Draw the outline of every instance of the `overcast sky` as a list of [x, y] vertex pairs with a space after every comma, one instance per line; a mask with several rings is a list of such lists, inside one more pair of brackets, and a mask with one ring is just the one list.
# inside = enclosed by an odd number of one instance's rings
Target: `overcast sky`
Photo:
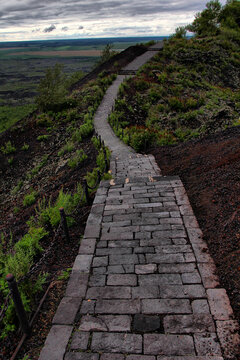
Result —
[[[140, 36], [162, 36], [172, 34], [176, 27], [188, 24], [192, 22], [196, 13], [204, 9], [207, 1], [203, 0], [0, 0], [0, 41], [8, 41], [50, 39], [101, 37]], [[225, 0], [220, 0], [223, 5]]]

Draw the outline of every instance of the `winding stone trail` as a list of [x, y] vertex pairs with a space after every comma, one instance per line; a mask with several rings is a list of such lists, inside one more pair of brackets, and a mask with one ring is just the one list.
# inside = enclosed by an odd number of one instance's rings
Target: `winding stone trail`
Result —
[[[220, 288], [213, 261], [210, 256], [182, 183], [178, 177], [164, 177], [152, 156], [139, 155], [116, 138], [106, 120], [113, 107], [119, 86], [126, 76], [120, 74], [107, 92], [95, 116], [95, 129], [112, 151], [111, 169], [114, 176], [114, 180], [102, 182], [96, 195], [81, 244], [66, 291], [53, 320], [53, 324], [40, 356], [40, 360], [213, 360], [234, 359], [239, 345], [238, 324], [233, 318], [232, 310], [225, 290]], [[127, 70], [136, 70], [157, 52], [149, 51], [127, 66]], [[159, 49], [160, 45], [154, 47]]]

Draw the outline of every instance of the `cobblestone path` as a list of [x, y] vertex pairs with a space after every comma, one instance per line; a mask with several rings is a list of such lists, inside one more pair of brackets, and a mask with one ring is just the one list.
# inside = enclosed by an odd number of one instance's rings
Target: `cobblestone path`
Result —
[[[166, 177], [162, 176], [153, 156], [145, 156], [137, 154], [118, 140], [105, 120], [112, 108], [119, 84], [125, 76], [119, 76], [107, 93], [95, 117], [96, 130], [102, 137], [112, 151], [111, 168], [114, 176], [113, 180], [102, 182], [97, 192], [70, 278], [65, 295], [54, 317], [52, 327], [40, 356], [40, 360], [213, 360], [235, 359], [239, 342], [237, 322], [233, 318], [232, 310], [225, 290], [220, 288], [214, 265], [204, 241], [181, 180], [177, 177]], [[133, 64], [141, 64], [142, 59], [138, 59]]]

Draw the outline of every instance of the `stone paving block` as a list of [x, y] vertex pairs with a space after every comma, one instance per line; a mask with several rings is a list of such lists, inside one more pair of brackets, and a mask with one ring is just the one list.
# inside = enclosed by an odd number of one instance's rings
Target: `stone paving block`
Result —
[[193, 284], [195, 285], [184, 285], [184, 292], [187, 293], [188, 297], [192, 299], [197, 298], [206, 298], [207, 296], [206, 292], [203, 286], [198, 284]]
[[92, 316], [93, 315], [86, 315], [81, 317], [80, 323], [79, 330], [84, 332], [97, 331], [108, 331], [108, 328], [104, 321], [101, 318]]
[[207, 292], [208, 299], [211, 313], [213, 316], [215, 320], [228, 320], [232, 319], [233, 315], [233, 311], [231, 307], [230, 302], [225, 289], [208, 289]]
[[72, 271], [78, 271], [88, 273], [90, 271], [93, 255], [77, 255], [77, 256], [73, 265]]
[[157, 265], [155, 264], [147, 264], [143, 265], [135, 265], [135, 273], [138, 274], [151, 274], [155, 272], [156, 272], [157, 268]]
[[180, 263], [184, 263], [185, 261], [183, 254], [162, 254], [164, 255], [158, 254], [146, 254], [146, 259], [148, 263], [154, 263], [159, 264], [164, 263], [164, 264], [168, 263], [172, 263], [176, 264]]
[[140, 313], [140, 300], [136, 299], [130, 300], [122, 300], [116, 299], [118, 300], [98, 300], [96, 304], [95, 312], [101, 314], [131, 314]]
[[139, 332], [143, 333], [150, 332], [159, 331], [160, 329], [161, 324], [159, 316], [155, 315], [149, 316], [151, 315], [137, 314], [135, 316], [134, 314], [132, 329], [133, 332]]
[[99, 238], [100, 232], [100, 225], [96, 224], [90, 224], [88, 222], [85, 228], [84, 235], [85, 238]]
[[126, 299], [131, 298], [131, 287], [123, 286], [105, 286], [101, 287], [90, 287], [87, 292], [86, 298], [89, 299], [116, 299]]
[[184, 214], [183, 219], [184, 223], [187, 228], [199, 228], [199, 226], [195, 216], [185, 215]]
[[100, 360], [124, 360], [125, 358], [126, 357], [122, 354], [118, 354], [104, 353], [106, 354], [102, 354]]
[[88, 281], [89, 274], [87, 273], [82, 273], [78, 271], [72, 271], [67, 286], [65, 296], [69, 297], [84, 298], [86, 293]]
[[187, 236], [185, 231], [183, 230], [168, 230], [164, 231], [165, 230], [161, 231], [153, 231], [153, 237], [170, 238], [185, 238]]
[[171, 239], [169, 238], [161, 239], [163, 238], [151, 238], [153, 239], [141, 240], [140, 241], [140, 246], [144, 247], [153, 246], [167, 245], [171, 245], [172, 243]]
[[182, 225], [183, 223], [182, 219], [179, 217], [171, 217], [169, 218], [164, 218], [160, 219], [160, 224], [173, 224]]
[[133, 239], [133, 233], [131, 232], [124, 232], [119, 231], [115, 232], [107, 233], [102, 234], [101, 239], [102, 240], [129, 240]]
[[70, 348], [72, 349], [70, 350], [87, 350], [90, 333], [85, 332], [81, 332], [77, 330], [77, 331], [74, 332], [72, 339]]
[[192, 208], [189, 204], [185, 204], [187, 205], [180, 205], [179, 208], [180, 212], [182, 216], [193, 216], [194, 214]]
[[70, 325], [74, 323], [74, 320], [81, 304], [81, 298], [73, 297], [66, 297], [65, 295], [61, 301], [55, 314], [53, 320], [53, 324], [66, 325]]
[[118, 240], [116, 241], [109, 241], [108, 243], [108, 247], [111, 248], [117, 248], [116, 252], [117, 251], [119, 255], [119, 252], [120, 248], [129, 248], [133, 247], [134, 248], [139, 247], [139, 240], [124, 240], [122, 241]]
[[157, 360], [224, 360], [222, 356], [175, 356], [171, 357], [165, 356], [159, 356], [158, 355]]
[[141, 299], [154, 298], [158, 298], [159, 296], [159, 288], [158, 286], [154, 286], [146, 285], [148, 286], [144, 286], [132, 287], [132, 298], [135, 299]]
[[197, 355], [202, 356], [218, 355], [221, 356], [222, 354], [219, 342], [218, 341], [216, 334], [212, 334], [194, 334], [194, 341], [196, 349]]
[[236, 357], [239, 356], [240, 350], [240, 343], [239, 326], [238, 322], [234, 320], [227, 320], [225, 321], [216, 321], [217, 332], [220, 342], [221, 346], [223, 350], [223, 355], [225, 360], [238, 358]]
[[[214, 323], [210, 314], [195, 314], [193, 315], [173, 315], [165, 316], [164, 321], [164, 329], [166, 333], [176, 334], [199, 333], [208, 333], [215, 332], [215, 327]], [[204, 353], [200, 355], [205, 355]]]
[[93, 260], [92, 267], [96, 267], [107, 266], [108, 264], [108, 256], [95, 256]]
[[185, 314], [190, 313], [192, 312], [189, 300], [185, 299], [143, 299], [142, 301], [141, 299], [142, 307], [142, 313], [147, 314], [170, 314], [168, 313]]
[[111, 285], [115, 286], [117, 285], [126, 286], [128, 285], [132, 286], [136, 286], [137, 284], [137, 276], [134, 274], [110, 274], [109, 276], [108, 274], [107, 285]]
[[155, 248], [153, 247], [135, 247], [134, 249], [134, 253], [138, 254], [141, 253], [145, 254], [146, 253], [155, 253]]
[[156, 246], [156, 253], [167, 254], [172, 254], [181, 253], [179, 254], [186, 252], [192, 252], [190, 245], [163, 245], [159, 246]]
[[91, 300], [90, 299], [86, 300], [83, 300], [81, 306], [80, 310], [80, 314], [94, 314], [95, 310], [96, 301], [95, 300]]
[[156, 358], [155, 356], [141, 355], [127, 355], [126, 358], [126, 360], [155, 360]]
[[133, 264], [126, 264], [128, 265], [123, 265], [124, 270], [126, 274], [134, 273], [135, 272], [135, 268]]
[[196, 314], [209, 314], [210, 312], [209, 306], [207, 300], [203, 299], [201, 300], [196, 300], [192, 301], [191, 306], [192, 304], [193, 313]]
[[205, 288], [214, 288], [218, 286], [219, 286], [219, 280], [217, 275], [216, 274], [216, 268], [214, 263], [200, 263], [202, 264], [198, 264], [198, 268], [201, 275], [202, 281]]
[[120, 352], [127, 353], [131, 352], [136, 353], [142, 353], [142, 336], [134, 334], [114, 333], [93, 333], [92, 340], [91, 349], [94, 351], [115, 352]]
[[98, 317], [103, 320], [107, 327], [109, 332], [126, 332], [131, 330], [131, 323], [132, 319], [131, 316], [125, 315], [102, 315]]
[[180, 273], [178, 274], [186, 273], [190, 272], [189, 273], [193, 272], [196, 268], [196, 264], [194, 263], [189, 263], [185, 264], [185, 263], [183, 264], [160, 264], [158, 267], [158, 268], [159, 273]]
[[73, 327], [72, 326], [62, 325], [53, 325], [51, 328], [40, 354], [39, 360], [44, 360], [48, 359], [55, 360], [62, 360], [64, 356], [68, 342], [72, 332]]
[[107, 274], [107, 267], [96, 267], [92, 269], [93, 276], [94, 275]]
[[147, 239], [151, 239], [152, 235], [150, 231], [149, 232], [145, 231], [141, 231], [136, 233], [135, 234], [135, 239], [141, 239], [139, 240], [144, 239], [144, 240]]
[[[112, 255], [127, 254], [132, 254], [132, 248], [128, 247], [122, 248], [111, 247], [113, 248], [108, 247], [106, 248], [98, 248], [96, 251], [96, 256]], [[101, 244], [101, 241], [100, 242]]]
[[90, 276], [89, 282], [89, 286], [95, 287], [98, 286], [105, 286], [106, 284], [106, 275], [102, 275], [102, 274], [100, 275], [94, 275]]
[[138, 277], [139, 285], [141, 286], [150, 285], [154, 285], [173, 284], [182, 284], [181, 277], [179, 274], [148, 274], [146, 275], [139, 275]]
[[195, 272], [188, 273], [190, 272], [187, 273], [183, 273], [181, 276], [183, 284], [194, 284], [201, 283], [201, 278], [197, 270], [193, 271]]
[[108, 265], [107, 272], [109, 274], [118, 274], [125, 273], [125, 271], [123, 267], [123, 265], [110, 265], [109, 267]]
[[120, 255], [110, 255], [109, 258], [109, 265], [116, 265], [118, 264], [122, 265], [127, 264], [138, 264], [138, 256], [136, 254], [132, 254], [126, 255], [118, 254]]
[[146, 232], [159, 231], [170, 230], [171, 228], [170, 224], [160, 224], [156, 225], [141, 225], [140, 227], [140, 231], [148, 231]]
[[196, 262], [196, 259], [194, 253], [183, 253], [184, 259], [186, 263], [189, 263]]
[[[65, 354], [64, 360], [99, 360], [99, 354], [87, 353], [80, 352], [82, 353], [76, 352], [69, 352]], [[50, 358], [48, 359], [50, 360]], [[58, 360], [60, 360], [59, 358]]]
[[186, 245], [187, 244], [187, 240], [183, 238], [178, 238], [180, 239], [176, 238], [172, 240], [174, 245]]
[[96, 245], [96, 240], [95, 238], [91, 239], [90, 238], [88, 239], [83, 238], [81, 241], [81, 243], [79, 249], [79, 254], [94, 254]]
[[152, 334], [144, 334], [144, 354], [157, 355], [166, 355], [175, 356], [184, 355], [186, 356], [195, 355], [194, 345], [192, 336], [187, 335], [174, 335]]
[[210, 256], [209, 251], [207, 245], [202, 242], [201, 244], [193, 243], [192, 245], [194, 253], [194, 254], [196, 258], [199, 263], [212, 263], [213, 261], [212, 257]]

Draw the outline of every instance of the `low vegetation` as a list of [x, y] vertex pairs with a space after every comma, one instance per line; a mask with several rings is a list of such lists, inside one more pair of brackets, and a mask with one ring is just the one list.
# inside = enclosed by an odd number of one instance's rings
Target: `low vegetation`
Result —
[[[163, 51], [156, 55], [154, 59], [143, 67], [133, 79], [129, 79], [120, 87], [119, 98], [116, 102], [114, 113], [110, 115], [109, 120], [116, 134], [138, 151], [143, 151], [152, 146], [174, 144], [221, 130], [231, 126], [239, 124], [240, 102], [239, 92], [240, 84], [240, 59], [239, 2], [234, 0], [229, 2], [222, 8], [218, 1], [210, 1], [204, 11], [197, 15], [193, 23], [185, 28], [178, 28], [173, 36], [165, 42]], [[190, 39], [186, 37], [186, 30], [194, 31], [195, 36]]]

